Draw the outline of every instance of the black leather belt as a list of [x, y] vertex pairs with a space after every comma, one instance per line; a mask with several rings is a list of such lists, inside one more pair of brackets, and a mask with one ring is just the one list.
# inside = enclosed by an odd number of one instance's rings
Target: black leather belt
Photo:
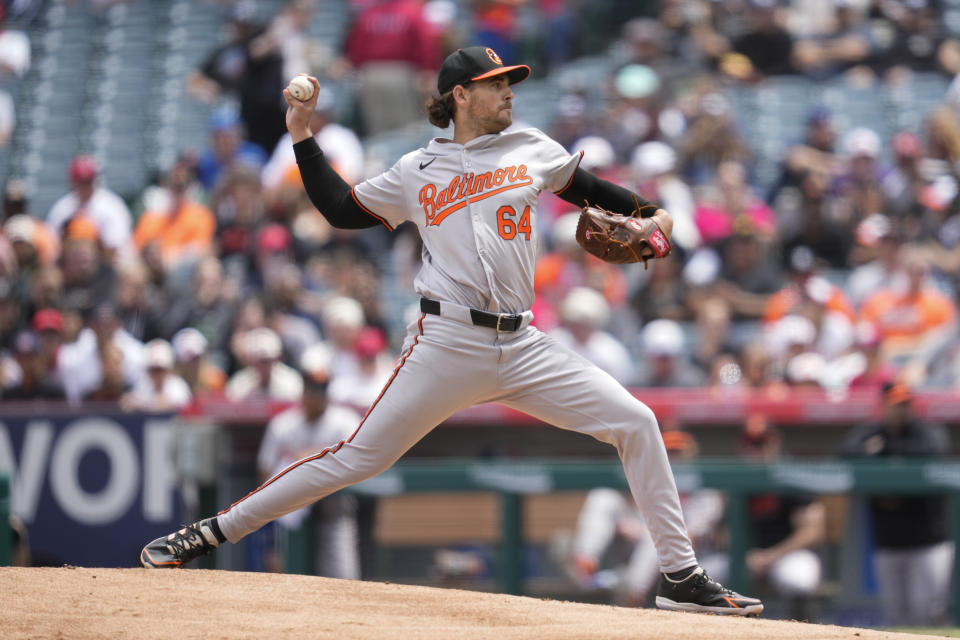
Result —
[[[514, 332], [521, 328], [523, 319], [522, 314], [497, 314], [474, 309], [470, 309], [470, 313], [471, 319], [474, 325], [495, 329], [499, 332]], [[422, 312], [434, 315], [441, 315], [441, 306], [440, 302], [421, 297], [420, 306]]]

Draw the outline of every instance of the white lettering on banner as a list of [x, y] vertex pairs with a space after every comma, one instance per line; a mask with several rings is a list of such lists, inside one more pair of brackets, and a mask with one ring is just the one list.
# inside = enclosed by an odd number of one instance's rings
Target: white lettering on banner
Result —
[[11, 510], [27, 522], [32, 522], [36, 514], [43, 485], [43, 477], [54, 432], [52, 424], [47, 421], [33, 421], [29, 425], [22, 444], [22, 452], [19, 466], [17, 463], [8, 429], [4, 423], [0, 422], [0, 470], [8, 474], [11, 479]]
[[[139, 478], [136, 449], [125, 431], [114, 422], [91, 417], [71, 423], [57, 441], [51, 461], [50, 478], [52, 492], [59, 505], [73, 520], [88, 525], [102, 525], [118, 519], [129, 509], [136, 496]], [[110, 471], [106, 486], [97, 493], [89, 493], [80, 486], [78, 475], [80, 460], [86, 452], [97, 447], [109, 457]]]
[[[141, 481], [140, 454], [130, 434], [117, 422], [103, 418], [83, 418], [69, 423], [58, 432], [49, 420], [33, 420], [26, 424], [18, 463], [8, 426], [0, 420], [0, 472], [9, 475], [12, 485], [11, 510], [29, 524], [35, 522], [48, 470], [51, 493], [58, 508], [73, 520], [86, 525], [108, 524], [122, 518], [134, 504]], [[173, 461], [174, 431], [171, 421], [153, 420], [145, 422], [143, 436], [142, 510], [144, 519], [157, 522], [169, 520], [173, 516], [176, 479]], [[94, 450], [102, 451], [108, 459], [107, 485], [93, 493], [84, 489], [79, 483], [79, 467], [84, 454]]]
[[174, 508], [173, 499], [176, 477], [174, 466], [171, 462], [174, 458], [174, 430], [168, 421], [151, 420], [146, 422], [144, 429], [144, 478], [142, 511], [146, 521], [163, 521], [172, 518]]

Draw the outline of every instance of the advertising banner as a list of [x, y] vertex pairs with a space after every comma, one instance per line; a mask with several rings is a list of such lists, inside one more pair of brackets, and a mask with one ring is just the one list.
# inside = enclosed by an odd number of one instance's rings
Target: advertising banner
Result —
[[21, 518], [28, 527], [32, 564], [114, 567], [136, 566], [139, 551], [146, 542], [179, 526], [179, 503], [175, 483], [174, 448], [174, 419], [170, 416], [127, 414], [4, 416], [0, 410], [0, 471], [11, 478], [11, 512]]

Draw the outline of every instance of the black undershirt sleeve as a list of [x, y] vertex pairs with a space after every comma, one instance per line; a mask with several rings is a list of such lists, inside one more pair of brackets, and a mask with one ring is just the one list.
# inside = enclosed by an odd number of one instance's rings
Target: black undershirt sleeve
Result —
[[588, 203], [593, 206], [598, 206], [616, 213], [628, 214], [636, 209], [632, 198], [636, 195], [638, 204], [642, 207], [653, 204], [655, 206], [645, 209], [641, 217], [652, 217], [657, 206], [629, 190], [603, 179], [581, 168], [577, 167], [571, 180], [567, 186], [555, 194], [559, 197], [579, 207], [583, 207]]
[[351, 194], [351, 188], [333, 169], [325, 159], [323, 153], [315, 139], [311, 137], [293, 145], [299, 170], [308, 196], [313, 204], [333, 227], [343, 229], [360, 229], [374, 227], [382, 223], [362, 209]]

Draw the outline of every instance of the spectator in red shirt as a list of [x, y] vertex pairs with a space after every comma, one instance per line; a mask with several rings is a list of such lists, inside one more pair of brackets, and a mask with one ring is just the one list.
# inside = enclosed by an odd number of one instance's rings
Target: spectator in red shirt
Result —
[[424, 102], [433, 83], [433, 70], [440, 67], [440, 53], [435, 31], [424, 16], [421, 3], [413, 0], [378, 0], [368, 5], [359, 13], [348, 31], [345, 46], [345, 54], [348, 60], [357, 70], [358, 83], [356, 97], [363, 122], [364, 135], [372, 135], [417, 121], [422, 118]]

